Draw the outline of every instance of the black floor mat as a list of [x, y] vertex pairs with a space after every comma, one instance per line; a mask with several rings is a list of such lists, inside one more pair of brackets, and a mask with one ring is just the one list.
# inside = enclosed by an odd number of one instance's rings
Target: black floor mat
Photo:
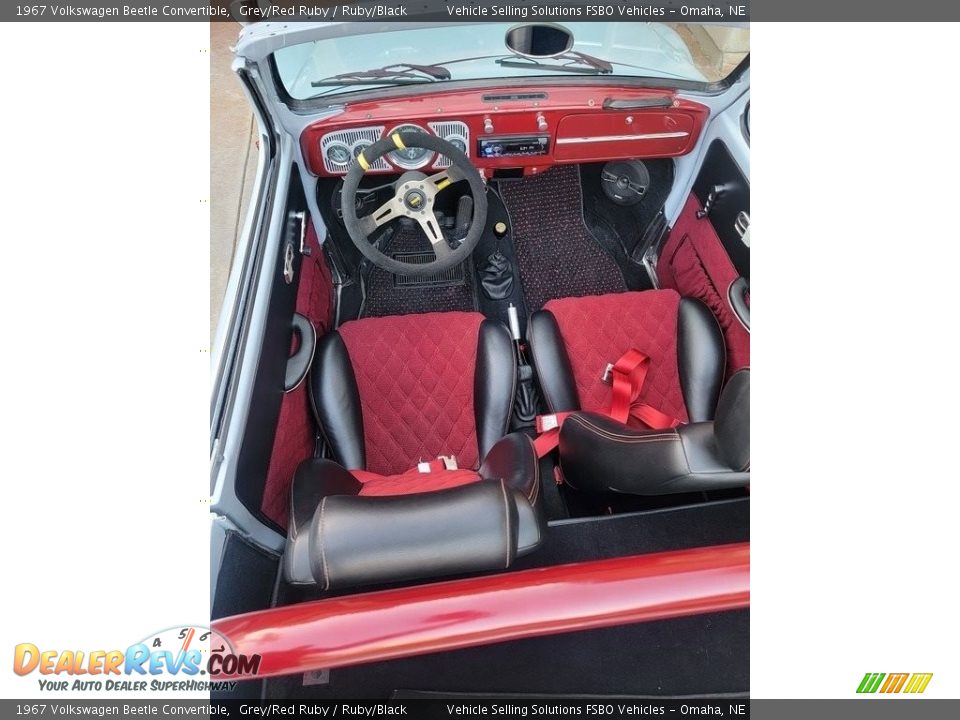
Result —
[[591, 295], [625, 291], [627, 286], [618, 265], [589, 233], [584, 223], [579, 172], [576, 166], [558, 166], [540, 175], [515, 181], [501, 182], [499, 188], [510, 215], [520, 274], [529, 312], [539, 309], [549, 300], [561, 297]]
[[[432, 312], [457, 311], [473, 311], [477, 309], [472, 268], [467, 268], [463, 275], [463, 282], [440, 287], [433, 285], [414, 285], [397, 287], [394, 274], [373, 266], [366, 280], [366, 299], [362, 313], [363, 317], [374, 317]], [[404, 226], [398, 222], [396, 230], [384, 247], [384, 251], [390, 255], [412, 253], [424, 253], [432, 256], [429, 242], [418, 225]]]

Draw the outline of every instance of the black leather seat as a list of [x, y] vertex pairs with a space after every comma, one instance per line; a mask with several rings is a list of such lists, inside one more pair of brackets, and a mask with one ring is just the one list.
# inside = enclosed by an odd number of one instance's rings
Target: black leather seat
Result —
[[[574, 413], [565, 419], [559, 434], [559, 459], [564, 481], [577, 489], [653, 495], [736, 487], [749, 484], [749, 368], [738, 372], [725, 383], [725, 351], [723, 337], [715, 317], [703, 303], [667, 289], [553, 300], [530, 318], [529, 337], [532, 356], [546, 403], [552, 413]], [[649, 369], [636, 401], [673, 420], [669, 425], [651, 428], [638, 421], [620, 422], [609, 417], [612, 389], [604, 380], [606, 368], [632, 349], [649, 356]]]
[[453, 312], [366, 319], [347, 323], [319, 340], [309, 381], [313, 410], [333, 459], [309, 459], [300, 465], [293, 480], [284, 571], [288, 583], [316, 584], [326, 589], [504, 568], [516, 557], [537, 548], [542, 538], [538, 465], [532, 440], [523, 434], [508, 434], [517, 364], [507, 328], [476, 313]]

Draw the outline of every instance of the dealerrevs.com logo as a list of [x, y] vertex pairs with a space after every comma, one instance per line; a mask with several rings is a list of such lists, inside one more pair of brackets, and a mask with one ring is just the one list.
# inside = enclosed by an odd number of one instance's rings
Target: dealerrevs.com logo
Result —
[[888, 694], [919, 694], [924, 692], [933, 676], [932, 673], [868, 673], [864, 675], [856, 691], [859, 694], [871, 694], [875, 693]]
[[154, 633], [122, 650], [69, 650], [43, 649], [32, 643], [20, 643], [14, 647], [13, 673], [21, 676], [40, 675], [37, 679], [41, 691], [100, 691], [145, 692], [149, 691], [208, 692], [215, 690], [231, 690], [237, 683], [233, 681], [217, 681], [218, 676], [255, 676], [259, 670], [261, 655], [236, 654], [226, 637], [205, 627], [188, 625], [170, 628]]

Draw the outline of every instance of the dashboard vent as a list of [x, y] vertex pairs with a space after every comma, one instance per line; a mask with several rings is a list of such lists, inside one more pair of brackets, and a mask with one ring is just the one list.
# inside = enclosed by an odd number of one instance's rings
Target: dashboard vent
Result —
[[484, 95], [481, 99], [485, 102], [503, 102], [516, 101], [539, 100], [544, 100], [548, 97], [547, 93], [541, 92], [535, 92], [533, 93], [517, 93], [495, 94]]
[[[440, 138], [447, 139], [453, 136], [462, 138], [466, 149], [465, 154], [470, 155], [470, 145], [469, 130], [467, 125], [460, 121], [448, 121], [446, 122], [429, 122], [428, 125], [431, 131]], [[433, 165], [434, 168], [445, 168], [451, 166], [451, 161], [443, 155], [439, 155]]]

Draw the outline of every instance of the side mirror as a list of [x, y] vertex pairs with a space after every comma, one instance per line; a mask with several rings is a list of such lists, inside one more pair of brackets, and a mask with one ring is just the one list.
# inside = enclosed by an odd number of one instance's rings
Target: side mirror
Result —
[[547, 58], [560, 56], [567, 52], [573, 47], [574, 41], [573, 35], [569, 30], [558, 24], [550, 23], [531, 23], [513, 26], [506, 32], [505, 43], [508, 49], [515, 54], [529, 58]]

